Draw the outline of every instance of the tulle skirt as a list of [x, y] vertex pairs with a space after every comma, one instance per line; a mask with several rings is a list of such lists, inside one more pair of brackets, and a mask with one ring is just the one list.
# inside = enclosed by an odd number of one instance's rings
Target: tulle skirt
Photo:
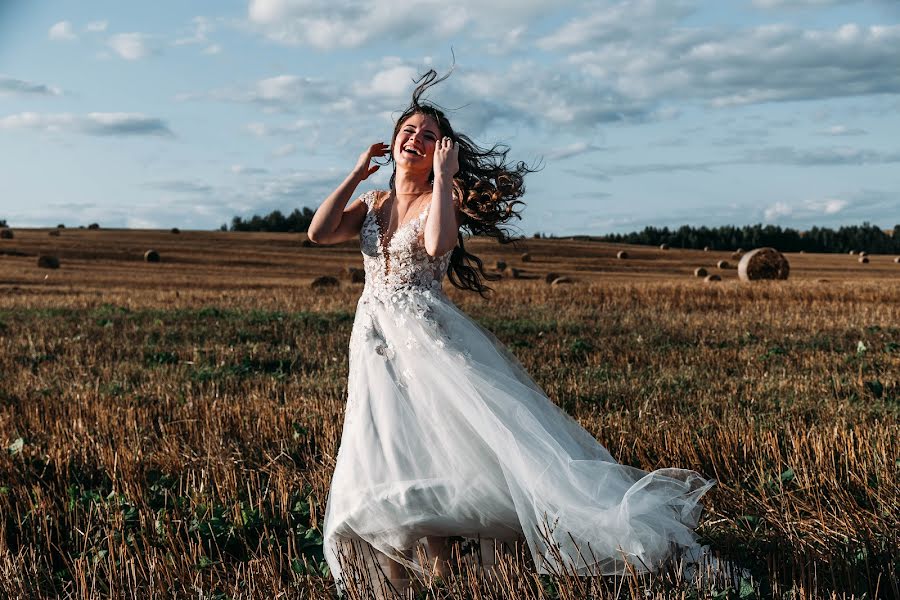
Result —
[[702, 506], [698, 500], [714, 483], [694, 471], [674, 468], [648, 472], [616, 462], [609, 452], [572, 418], [550, 400], [499, 340], [457, 308], [440, 289], [376, 293], [367, 286], [359, 302], [351, 335], [347, 402], [342, 436], [324, 518], [324, 555], [340, 590], [344, 582], [339, 554], [348, 540], [362, 541], [417, 572], [424, 569], [407, 551], [425, 536], [452, 536], [525, 541], [539, 573], [568, 572], [610, 575], [633, 569], [639, 572], [656, 569], [675, 549], [698, 550], [694, 531]]

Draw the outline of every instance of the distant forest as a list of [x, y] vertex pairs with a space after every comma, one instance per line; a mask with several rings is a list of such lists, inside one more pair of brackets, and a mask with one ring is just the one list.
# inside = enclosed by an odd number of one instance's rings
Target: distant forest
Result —
[[[276, 210], [265, 216], [253, 215], [250, 219], [245, 220], [238, 216], [233, 217], [230, 228], [231, 231], [291, 232], [306, 232], [316, 211], [304, 206], [302, 209], [294, 209], [286, 218], [280, 211]], [[223, 224], [221, 230], [228, 230], [227, 225]]]
[[858, 251], [864, 250], [871, 253], [900, 253], [900, 224], [895, 225], [892, 234], [866, 222], [859, 226], [843, 226], [836, 230], [828, 228], [814, 227], [805, 232], [773, 225], [760, 224], [745, 226], [696, 227], [685, 225], [673, 230], [668, 228], [648, 227], [639, 232], [601, 236], [573, 236], [577, 238], [618, 243], [653, 245], [668, 244], [671, 248], [734, 250], [738, 248], [749, 249], [766, 246], [785, 252], [796, 252], [801, 251], [827, 253]]

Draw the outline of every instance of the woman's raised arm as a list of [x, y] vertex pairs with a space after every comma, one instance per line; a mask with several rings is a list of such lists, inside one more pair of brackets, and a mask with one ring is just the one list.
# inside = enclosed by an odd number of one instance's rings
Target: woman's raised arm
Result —
[[351, 239], [359, 234], [366, 212], [366, 207], [362, 202], [356, 201], [346, 206], [358, 185], [379, 169], [379, 165], [369, 165], [372, 158], [383, 156], [389, 151], [389, 146], [379, 142], [371, 146], [361, 154], [358, 163], [350, 174], [325, 200], [316, 211], [307, 232], [309, 240], [318, 244], [334, 244]]

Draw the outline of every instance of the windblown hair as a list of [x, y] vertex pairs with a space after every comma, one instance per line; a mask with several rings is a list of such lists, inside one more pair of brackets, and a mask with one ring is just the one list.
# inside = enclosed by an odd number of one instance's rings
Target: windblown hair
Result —
[[[486, 273], [482, 259], [465, 250], [462, 227], [471, 235], [484, 235], [496, 238], [502, 244], [517, 241], [503, 225], [513, 217], [522, 219], [517, 206], [525, 204], [518, 199], [525, 193], [524, 175], [536, 171], [521, 161], [512, 166], [507, 162], [508, 147], [497, 143], [488, 149], [480, 147], [468, 137], [454, 131], [444, 112], [435, 105], [421, 99], [428, 89], [447, 78], [452, 70], [440, 78], [435, 70], [431, 69], [417, 80], [411, 103], [397, 120], [391, 139], [392, 144], [406, 120], [416, 114], [430, 116], [437, 122], [441, 136], [449, 136], [458, 146], [459, 171], [454, 177], [455, 192], [461, 199], [462, 218], [457, 246], [452, 251], [447, 276], [453, 285], [461, 289], [475, 291], [484, 297], [490, 288], [483, 281], [500, 279], [501, 275]], [[391, 191], [395, 188], [396, 164], [390, 180]], [[390, 154], [387, 162], [393, 162]]]

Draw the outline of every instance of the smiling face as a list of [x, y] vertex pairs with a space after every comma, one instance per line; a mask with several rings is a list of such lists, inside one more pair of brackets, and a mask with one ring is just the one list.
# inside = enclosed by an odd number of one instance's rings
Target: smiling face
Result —
[[432, 116], [416, 113], [407, 118], [399, 127], [392, 145], [392, 156], [398, 166], [411, 169], [420, 168], [431, 169], [436, 143], [441, 134], [437, 122]]

